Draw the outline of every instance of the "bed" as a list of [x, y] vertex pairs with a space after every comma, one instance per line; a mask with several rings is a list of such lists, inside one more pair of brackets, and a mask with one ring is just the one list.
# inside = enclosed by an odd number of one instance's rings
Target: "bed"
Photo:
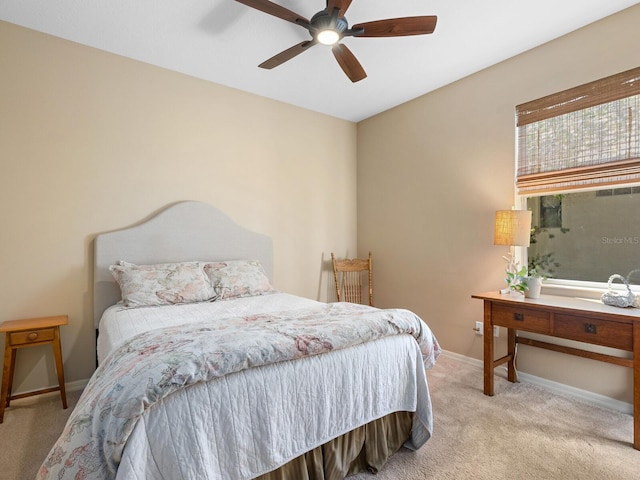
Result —
[[431, 436], [433, 419], [425, 369], [432, 368], [441, 349], [428, 326], [410, 310], [385, 310], [345, 303], [324, 303], [277, 291], [271, 286], [273, 265], [271, 238], [242, 228], [214, 207], [196, 201], [176, 203], [136, 226], [96, 236], [94, 258], [94, 321], [96, 326], [98, 367], [85, 389], [64, 430], [39, 470], [39, 479], [252, 479], [271, 480], [338, 479], [362, 471], [377, 472], [399, 447], [419, 449]]

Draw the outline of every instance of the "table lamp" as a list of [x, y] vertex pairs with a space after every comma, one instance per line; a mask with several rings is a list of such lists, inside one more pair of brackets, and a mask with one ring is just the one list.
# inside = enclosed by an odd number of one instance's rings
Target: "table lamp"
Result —
[[[529, 247], [530, 243], [531, 224], [532, 212], [528, 210], [498, 210], [495, 215], [494, 240], [494, 245], [502, 245], [510, 247], [508, 255], [502, 257], [508, 262], [507, 271], [517, 275], [518, 269], [518, 263], [515, 256], [515, 246]], [[501, 290], [501, 293], [509, 293], [509, 288]]]

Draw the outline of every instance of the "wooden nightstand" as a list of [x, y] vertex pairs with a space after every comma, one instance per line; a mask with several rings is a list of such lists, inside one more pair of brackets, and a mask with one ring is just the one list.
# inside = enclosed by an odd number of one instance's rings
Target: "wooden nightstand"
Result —
[[[63, 408], [67, 408], [62, 357], [59, 330], [59, 326], [69, 324], [67, 315], [57, 316], [6, 321], [0, 324], [0, 333], [5, 332], [5, 346], [2, 383], [0, 398], [0, 423], [3, 422], [5, 408], [9, 406], [11, 400], [60, 390]], [[58, 386], [12, 396], [11, 391], [15, 366], [16, 349], [46, 344], [51, 344], [53, 349], [58, 379]]]

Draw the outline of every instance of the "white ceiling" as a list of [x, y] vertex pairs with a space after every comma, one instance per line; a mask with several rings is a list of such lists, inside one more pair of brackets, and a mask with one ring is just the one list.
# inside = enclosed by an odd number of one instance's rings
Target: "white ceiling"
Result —
[[[82, 44], [336, 117], [356, 122], [421, 95], [640, 2], [636, 0], [543, 0], [529, 1], [503, 0], [354, 0], [346, 14], [349, 25], [386, 18], [423, 15], [438, 15], [438, 22], [434, 34], [399, 38], [346, 38], [342, 41], [356, 56], [368, 74], [366, 79], [353, 84], [341, 70], [328, 47], [318, 45], [272, 70], [259, 69], [257, 65], [283, 50], [309, 38], [306, 29], [230, 0], [1, 0], [0, 19]], [[274, 0], [280, 5], [308, 18], [325, 7], [325, 0]]]

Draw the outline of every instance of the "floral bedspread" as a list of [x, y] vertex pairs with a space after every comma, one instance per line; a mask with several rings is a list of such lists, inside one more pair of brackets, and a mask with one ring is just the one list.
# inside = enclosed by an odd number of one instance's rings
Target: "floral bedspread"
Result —
[[412, 312], [400, 309], [384, 310], [346, 303], [330, 303], [317, 308], [232, 318], [208, 323], [189, 324], [155, 330], [135, 337], [109, 355], [99, 367], [85, 389], [62, 434], [40, 468], [37, 479], [114, 479], [126, 441], [144, 412], [166, 396], [184, 387], [249, 368], [337, 350], [392, 335], [407, 334], [414, 336], [421, 350], [425, 367], [430, 369], [440, 352], [440, 347], [425, 323]]

